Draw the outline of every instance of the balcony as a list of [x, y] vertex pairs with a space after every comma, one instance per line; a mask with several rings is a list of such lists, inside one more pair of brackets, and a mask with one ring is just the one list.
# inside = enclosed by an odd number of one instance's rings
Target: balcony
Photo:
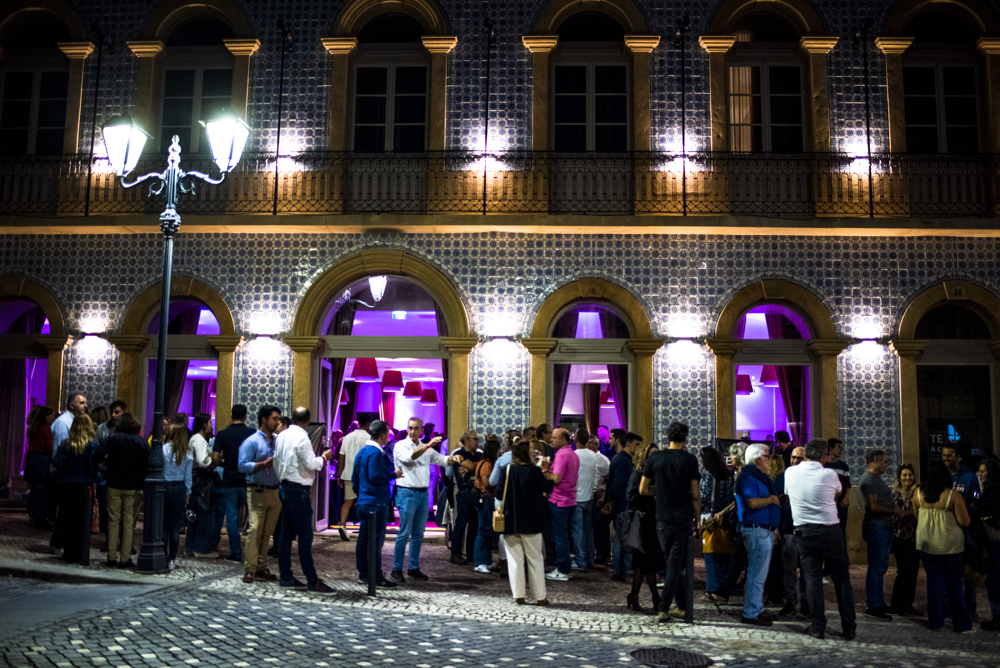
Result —
[[[616, 154], [564, 154], [524, 151], [484, 155], [454, 151], [416, 154], [308, 152], [276, 159], [274, 154], [248, 154], [221, 186], [200, 189], [181, 198], [180, 212], [207, 214], [271, 214], [275, 208], [282, 214], [458, 214], [737, 215], [780, 217], [997, 217], [1000, 192], [1000, 155], [916, 155], [873, 154], [871, 161], [837, 153], [783, 155], [700, 152], [686, 155], [655, 152]], [[0, 157], [0, 215], [41, 216], [82, 216], [88, 205], [87, 156], [65, 156], [57, 158]], [[90, 215], [161, 213], [162, 201], [145, 187], [123, 190], [104, 159], [94, 159], [89, 194]], [[146, 156], [135, 169], [137, 174], [164, 169], [165, 156]], [[210, 172], [211, 161], [205, 156], [183, 156], [182, 168]]]

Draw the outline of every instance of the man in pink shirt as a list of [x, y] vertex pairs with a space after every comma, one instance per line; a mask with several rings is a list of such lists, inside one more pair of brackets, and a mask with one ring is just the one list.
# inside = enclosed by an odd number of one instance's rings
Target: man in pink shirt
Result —
[[546, 478], [554, 482], [554, 488], [549, 497], [549, 507], [558, 567], [546, 575], [547, 579], [566, 582], [571, 576], [571, 561], [568, 528], [577, 503], [576, 492], [580, 463], [578, 456], [570, 446], [570, 436], [568, 430], [561, 428], [552, 432], [551, 445], [555, 452], [552, 463], [542, 459], [542, 470]]

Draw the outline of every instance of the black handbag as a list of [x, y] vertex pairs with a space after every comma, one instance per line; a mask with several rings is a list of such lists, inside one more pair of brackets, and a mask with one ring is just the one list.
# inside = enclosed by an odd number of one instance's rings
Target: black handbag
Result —
[[623, 548], [629, 553], [644, 553], [642, 537], [641, 523], [644, 513], [638, 510], [628, 511], [629, 515], [622, 542]]

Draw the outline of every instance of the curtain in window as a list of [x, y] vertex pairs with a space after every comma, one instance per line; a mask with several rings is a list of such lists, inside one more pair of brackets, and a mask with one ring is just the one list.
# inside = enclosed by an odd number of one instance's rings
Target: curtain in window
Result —
[[760, 150], [754, 143], [754, 124], [759, 124], [760, 112], [755, 107], [760, 105], [759, 67], [729, 67], [729, 105], [730, 151], [745, 152]]
[[6, 486], [9, 479], [20, 474], [25, 446], [26, 394], [27, 362], [23, 359], [0, 359], [0, 485]]
[[345, 436], [351, 432], [351, 423], [355, 421], [358, 403], [358, 384], [354, 381], [345, 381], [342, 388], [348, 392], [348, 404], [340, 406], [340, 424]]
[[[189, 362], [188, 360], [167, 360], [165, 368], [165, 388], [164, 395], [165, 399], [164, 414], [172, 419], [178, 412], [184, 389]], [[195, 308], [184, 311], [170, 319], [168, 326], [168, 334], [185, 335], [191, 335], [196, 334], [200, 313], [200, 309]]]
[[[808, 377], [808, 369], [804, 366], [775, 366], [779, 387], [786, 413], [791, 440], [794, 445], [804, 445], [808, 437], [809, 410], [807, 381]], [[769, 339], [776, 340], [791, 338], [786, 330], [789, 326], [794, 327], [785, 317], [777, 313], [765, 313]]]
[[[444, 424], [439, 426], [436, 431], [443, 434], [448, 434], [449, 424], [449, 360], [442, 358], [441, 365], [443, 382], [442, 391], [442, 396], [439, 398], [442, 403]], [[448, 336], [448, 331], [447, 324], [443, 313], [439, 305], [435, 301], [435, 310], [438, 336]], [[449, 448], [452, 441], [449, 438]]]
[[[341, 418], [341, 428], [347, 436], [349, 423], [354, 419], [354, 409], [356, 405], [356, 393], [354, 389], [349, 390], [350, 401], [348, 405], [341, 407], [340, 402], [344, 375], [347, 358], [331, 358], [329, 361], [331, 366], [330, 373], [331, 382], [330, 386], [332, 393], [328, 400], [332, 416], [336, 410], [340, 410]], [[348, 299], [337, 311], [327, 335], [340, 336], [350, 336], [352, 332], [356, 308], [356, 303]], [[350, 408], [350, 419], [345, 421], [345, 408]], [[331, 419], [330, 430], [333, 427]]]
[[381, 391], [380, 414], [380, 419], [387, 422], [391, 427], [394, 423], [395, 405], [396, 393], [394, 392]]
[[[556, 364], [553, 371], [554, 389], [554, 407], [553, 425], [558, 426], [566, 393], [568, 388], [571, 365], [565, 364]], [[552, 334], [554, 338], [575, 338], [579, 315], [575, 312], [570, 312], [558, 320]]]
[[[621, 365], [607, 364], [610, 388], [615, 402], [615, 408], [622, 428], [627, 429], [628, 403], [628, 365]], [[602, 310], [600, 314], [600, 321], [603, 338], [628, 338], [627, 330], [623, 331], [623, 322], [611, 312]]]
[[200, 413], [210, 413], [209, 395], [214, 382], [212, 379], [196, 379], [192, 381], [192, 414], [196, 415]]
[[600, 421], [599, 415], [600, 403], [601, 385], [593, 383], [586, 383], [582, 385], [583, 407], [586, 428], [592, 434], [596, 434]]

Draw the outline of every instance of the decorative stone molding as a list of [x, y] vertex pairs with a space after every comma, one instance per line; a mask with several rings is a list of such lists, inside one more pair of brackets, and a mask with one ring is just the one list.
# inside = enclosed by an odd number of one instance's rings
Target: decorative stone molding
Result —
[[830, 53], [838, 42], [840, 37], [832, 36], [827, 37], [819, 36], [820, 37], [813, 36], [811, 37], [802, 37], [800, 40], [800, 46], [809, 53], [817, 55], [826, 55]]
[[251, 56], [259, 50], [261, 44], [259, 39], [225, 39], [223, 42], [227, 49], [235, 56]]
[[743, 344], [743, 340], [719, 339], [709, 339], [704, 342], [717, 357], [734, 357], [742, 348]]
[[810, 341], [807, 347], [812, 353], [818, 357], [837, 356], [853, 343], [851, 340], [845, 339], [823, 340], [818, 339]]
[[137, 58], [153, 58], [165, 51], [165, 46], [162, 41], [154, 40], [149, 41], [130, 41], [126, 43], [128, 47]]
[[527, 49], [533, 54], [539, 53], [546, 54], [552, 51], [556, 46], [558, 42], [558, 36], [554, 35], [527, 35], [522, 37], [522, 42]]
[[915, 39], [911, 37], [877, 37], [874, 41], [875, 45], [886, 55], [900, 55], [906, 51]]
[[149, 344], [151, 339], [147, 336], [139, 335], [125, 335], [120, 334], [116, 335], [107, 335], [107, 341], [116, 347], [120, 352], [141, 353], [145, 351]]
[[213, 335], [207, 337], [208, 342], [217, 353], [231, 353], [236, 351], [244, 342], [243, 336], [237, 335]]
[[469, 354], [478, 344], [480, 340], [476, 337], [441, 337], [441, 345], [450, 353], [454, 355], [459, 354]]
[[625, 45], [634, 53], [651, 53], [658, 45], [661, 39], [659, 35], [626, 35], [624, 39]]
[[1000, 37], [981, 37], [976, 43], [976, 48], [987, 55], [1000, 55]]
[[928, 340], [904, 340], [894, 339], [889, 342], [889, 349], [898, 357], [915, 359], [923, 353], [928, 344]]
[[420, 41], [428, 51], [433, 54], [449, 54], [457, 45], [458, 41], [458, 37], [454, 36], [423, 36]]
[[353, 50], [358, 47], [358, 40], [354, 37], [331, 37], [321, 39], [321, 42], [328, 53], [332, 55], [347, 55]]
[[326, 342], [324, 337], [318, 336], [287, 336], [280, 339], [284, 344], [294, 352], [300, 354], [313, 355], [325, 349]]
[[627, 348], [637, 357], [650, 357], [665, 344], [665, 340], [661, 339], [630, 339], [626, 341]]
[[50, 352], [58, 352], [69, 348], [74, 343], [74, 337], [63, 334], [50, 334], [46, 335], [36, 335], [35, 340]]
[[85, 59], [95, 50], [94, 43], [89, 42], [61, 42], [56, 44], [59, 50], [70, 59]]
[[558, 342], [556, 338], [533, 338], [525, 338], [521, 340], [521, 344], [533, 355], [539, 355], [546, 356], [554, 350]]
[[725, 53], [729, 51], [736, 42], [736, 36], [704, 35], [699, 38], [699, 43], [705, 51], [710, 54]]

